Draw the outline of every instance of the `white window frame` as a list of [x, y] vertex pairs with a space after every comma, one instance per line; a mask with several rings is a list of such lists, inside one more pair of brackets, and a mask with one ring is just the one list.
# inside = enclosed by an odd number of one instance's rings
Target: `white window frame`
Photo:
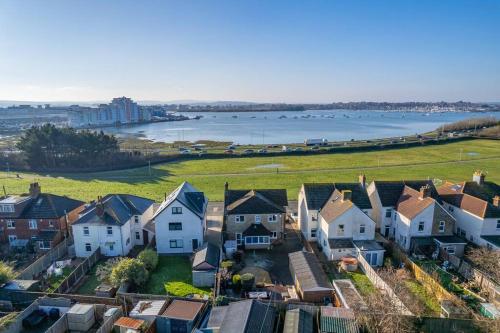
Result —
[[256, 225], [257, 224], [261, 224], [261, 215], [255, 215], [254, 220]]
[[262, 245], [270, 244], [270, 236], [246, 236], [245, 239], [245, 244], [252, 245], [259, 245], [264, 244]]
[[[417, 227], [417, 231], [421, 233], [425, 231], [425, 221], [419, 221], [419, 223]], [[420, 231], [420, 227], [422, 226], [422, 228]]]
[[14, 206], [15, 205], [9, 204], [3, 204], [5, 205], [0, 205], [0, 212], [2, 212], [11, 213], [15, 211]]
[[271, 239], [277, 239], [277, 232], [275, 231], [273, 231], [271, 237]]
[[139, 216], [135, 215], [134, 218], [134, 223], [138, 224], [139, 222]]
[[172, 207], [172, 214], [175, 215], [181, 215], [182, 213], [182, 207]]
[[84, 226], [83, 229], [83, 235], [86, 236], [90, 236], [90, 230], [88, 226]]
[[[50, 250], [51, 248], [50, 241], [38, 241], [39, 249], [42, 250]], [[45, 243], [49, 244], [48, 245], [48, 247], [45, 246]]]
[[[169, 241], [169, 247], [172, 248], [183, 248], [183, 240], [181, 239], [172, 239], [170, 240]], [[173, 242], [175, 245], [176, 246], [172, 246]]]
[[316, 238], [317, 236], [317, 229], [313, 228], [312, 230], [311, 228], [311, 237], [312, 237]]
[[496, 225], [496, 229], [499, 230], [500, 230], [500, 220], [497, 220]]
[[107, 236], [110, 237], [108, 236], [113, 236], [113, 227], [109, 226], [107, 226], [106, 231]]
[[339, 224], [337, 227], [337, 235], [339, 236], [343, 236], [345, 233], [345, 225], [343, 224]]
[[361, 234], [365, 234], [366, 230], [366, 226], [365, 224], [361, 224], [359, 228], [359, 233]]
[[140, 240], [141, 239], [140, 234], [141, 233], [137, 231], [136, 230], [135, 235], [136, 240]]
[[241, 245], [243, 244], [243, 240], [242, 233], [235, 233], [235, 237], [237, 245]]
[[92, 247], [91, 243], [85, 243], [85, 251], [88, 252], [92, 252]]
[[268, 222], [273, 223], [277, 222], [278, 220], [278, 215], [276, 214], [271, 214], [273, 215], [269, 215], [268, 218]]
[[37, 227], [37, 220], [35, 219], [30, 219], [28, 222], [29, 225], [29, 229], [31, 230], [35, 230], [39, 229]]
[[49, 227], [53, 228], [54, 226], [54, 221], [50, 220], [48, 222]]
[[444, 233], [445, 232], [446, 224], [444, 220], [441, 220], [439, 223], [438, 231], [441, 233]]
[[[170, 232], [171, 231], [181, 231], [183, 230], [182, 226], [182, 222], [169, 222], [168, 227]], [[170, 227], [173, 226], [174, 226], [175, 224], [175, 226], [180, 225], [180, 229], [176, 228], [178, 227], [172, 228]]]
[[243, 215], [236, 215], [235, 218], [235, 222], [238, 223], [244, 223], [245, 221], [245, 216]]
[[10, 245], [13, 241], [17, 240], [17, 235], [8, 235], [8, 240]]
[[16, 224], [14, 220], [8, 220], [6, 221], [7, 223], [7, 229], [14, 229], [16, 228]]

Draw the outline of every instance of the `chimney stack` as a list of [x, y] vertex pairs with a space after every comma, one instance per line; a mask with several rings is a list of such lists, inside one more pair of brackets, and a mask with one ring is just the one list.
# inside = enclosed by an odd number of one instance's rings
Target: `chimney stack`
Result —
[[500, 197], [499, 195], [495, 195], [495, 197], [493, 199], [493, 205], [498, 208], [500, 208]]
[[484, 184], [485, 176], [485, 174], [480, 170], [476, 170], [473, 175], [473, 179], [472, 177], [473, 182], [475, 182], [480, 186]]
[[33, 182], [35, 183], [31, 183], [29, 189], [29, 193], [31, 197], [35, 197], [36, 198], [41, 193], [41, 189], [38, 182]]
[[352, 198], [352, 191], [350, 190], [344, 190], [341, 192], [342, 196], [342, 201], [346, 201], [349, 200], [349, 202]]
[[425, 185], [420, 188], [420, 192], [419, 199], [421, 199], [422, 200], [431, 196], [431, 188], [429, 184]]
[[366, 178], [365, 174], [360, 174], [358, 178], [360, 183], [363, 188], [367, 187], [366, 186]]
[[227, 181], [226, 181], [224, 185], [224, 191], [227, 192], [229, 188], [229, 185]]

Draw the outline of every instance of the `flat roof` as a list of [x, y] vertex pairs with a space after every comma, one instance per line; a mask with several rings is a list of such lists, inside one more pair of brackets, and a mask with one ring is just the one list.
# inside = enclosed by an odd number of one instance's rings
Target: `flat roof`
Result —
[[191, 301], [179, 300], [174, 300], [167, 308], [163, 314], [163, 316], [171, 318], [186, 320], [190, 321], [194, 320], [204, 306], [204, 303]]

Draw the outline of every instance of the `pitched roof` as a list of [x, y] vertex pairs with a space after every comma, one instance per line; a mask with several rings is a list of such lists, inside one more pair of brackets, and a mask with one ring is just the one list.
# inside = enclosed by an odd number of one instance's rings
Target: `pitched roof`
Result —
[[480, 237], [490, 243], [494, 244], [495, 246], [500, 247], [500, 235], [489, 235], [485, 236], [482, 236]]
[[320, 324], [321, 332], [328, 333], [359, 333], [359, 328], [355, 319], [354, 313], [352, 309], [332, 307], [321, 306], [321, 313]]
[[190, 321], [194, 320], [200, 312], [203, 307], [204, 303], [191, 301], [179, 300], [175, 299], [167, 308], [163, 314], [166, 317]]
[[366, 188], [359, 183], [334, 183], [335, 189], [341, 192], [345, 190], [351, 191], [351, 200], [358, 208], [363, 209], [370, 209], [372, 208]]
[[415, 190], [410, 187], [405, 185], [400, 197], [396, 205], [396, 210], [401, 214], [409, 219], [412, 219], [422, 212], [425, 209], [435, 203], [434, 199], [430, 197], [420, 198], [420, 192]]
[[312, 314], [300, 308], [289, 310], [286, 312], [284, 324], [283, 333], [313, 333], [313, 318]]
[[264, 225], [260, 224], [251, 224], [244, 232], [243, 230], [243, 235], [244, 237], [249, 236], [271, 236], [272, 232], [267, 229]]
[[[123, 225], [135, 215], [141, 215], [155, 202], [145, 198], [127, 194], [108, 194], [99, 201], [93, 203], [84, 209], [80, 214], [80, 218], [72, 224], [96, 224], [119, 225]], [[102, 215], [98, 216], [98, 212], [102, 206], [103, 211]]]
[[117, 326], [134, 329], [137, 330], [141, 328], [145, 323], [145, 321], [141, 319], [135, 319], [127, 317], [122, 317], [115, 321], [114, 325]]
[[220, 250], [218, 246], [208, 243], [203, 248], [195, 253], [193, 262], [192, 266], [194, 270], [196, 267], [203, 263], [206, 263], [215, 268], [218, 267]]
[[229, 304], [225, 315], [220, 327], [220, 332], [243, 333], [270, 333], [274, 331], [274, 327], [276, 316], [276, 310], [271, 304], [267, 304], [254, 300], [245, 300], [243, 301], [234, 302]]
[[335, 220], [337, 218], [353, 207], [353, 202], [350, 200], [342, 200], [342, 194], [339, 190], [335, 189], [331, 196], [320, 211], [320, 215], [328, 222]]
[[474, 182], [464, 182], [456, 184], [447, 181], [443, 186], [439, 187], [438, 191], [443, 200], [449, 204], [462, 209], [481, 218], [495, 218], [500, 217], [500, 208], [493, 205], [492, 203], [493, 195], [500, 195], [500, 186], [493, 183], [486, 183], [482, 186]]
[[288, 254], [290, 264], [294, 270], [295, 277], [303, 290], [307, 290], [316, 288], [333, 289], [333, 288], [324, 272], [318, 259], [314, 253], [302, 251], [298, 251]]
[[303, 185], [305, 197], [308, 209], [313, 210], [318, 210], [322, 208], [325, 203], [331, 195], [334, 189], [333, 183], [304, 183]]
[[66, 197], [47, 193], [41, 193], [36, 196], [9, 196], [2, 199], [2, 201], [8, 203], [12, 202], [15, 206], [15, 211], [11, 213], [0, 213], [0, 217], [24, 219], [42, 219], [59, 218], [83, 205], [84, 202]]
[[431, 188], [431, 197], [439, 201], [439, 196], [435, 187], [431, 180], [403, 180], [401, 181], [373, 181], [378, 194], [381, 201], [382, 206], [387, 207], [396, 206], [405, 186], [407, 186], [417, 191], [419, 191], [422, 186], [429, 185]]
[[154, 218], [158, 215], [172, 203], [176, 200], [180, 202], [187, 208], [195, 214], [201, 218], [203, 218], [205, 214], [208, 203], [208, 199], [205, 197], [204, 193], [197, 190], [194, 186], [187, 182], [184, 182], [167, 196], [160, 206], [156, 211], [153, 217]]
[[260, 189], [258, 190], [227, 190], [225, 194], [225, 206], [227, 214], [257, 214], [280, 213], [286, 213], [286, 208], [284, 207], [288, 205], [287, 194], [285, 189]]

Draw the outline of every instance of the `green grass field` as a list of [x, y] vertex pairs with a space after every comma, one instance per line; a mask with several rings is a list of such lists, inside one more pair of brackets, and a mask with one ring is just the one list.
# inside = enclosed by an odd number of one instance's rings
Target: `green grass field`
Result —
[[459, 181], [471, 179], [474, 169], [481, 169], [488, 173], [487, 179], [500, 183], [500, 140], [472, 140], [441, 145], [382, 151], [299, 156], [259, 157], [195, 160], [162, 164], [153, 166], [150, 175], [147, 167], [127, 170], [79, 174], [51, 174], [19, 173], [19, 179], [15, 173], [0, 172], [0, 186], [4, 185], [8, 193], [17, 194], [26, 193], [30, 182], [37, 181], [41, 184], [43, 191], [64, 195], [88, 201], [109, 193], [129, 193], [147, 197], [160, 201], [166, 192], [170, 192], [183, 181], [188, 181], [204, 192], [212, 200], [222, 200], [224, 184], [227, 180], [232, 188], [287, 188], [289, 199], [295, 199], [302, 183], [311, 182], [357, 181], [357, 176], [361, 173], [365, 173], [368, 180], [425, 179], [431, 179]]

